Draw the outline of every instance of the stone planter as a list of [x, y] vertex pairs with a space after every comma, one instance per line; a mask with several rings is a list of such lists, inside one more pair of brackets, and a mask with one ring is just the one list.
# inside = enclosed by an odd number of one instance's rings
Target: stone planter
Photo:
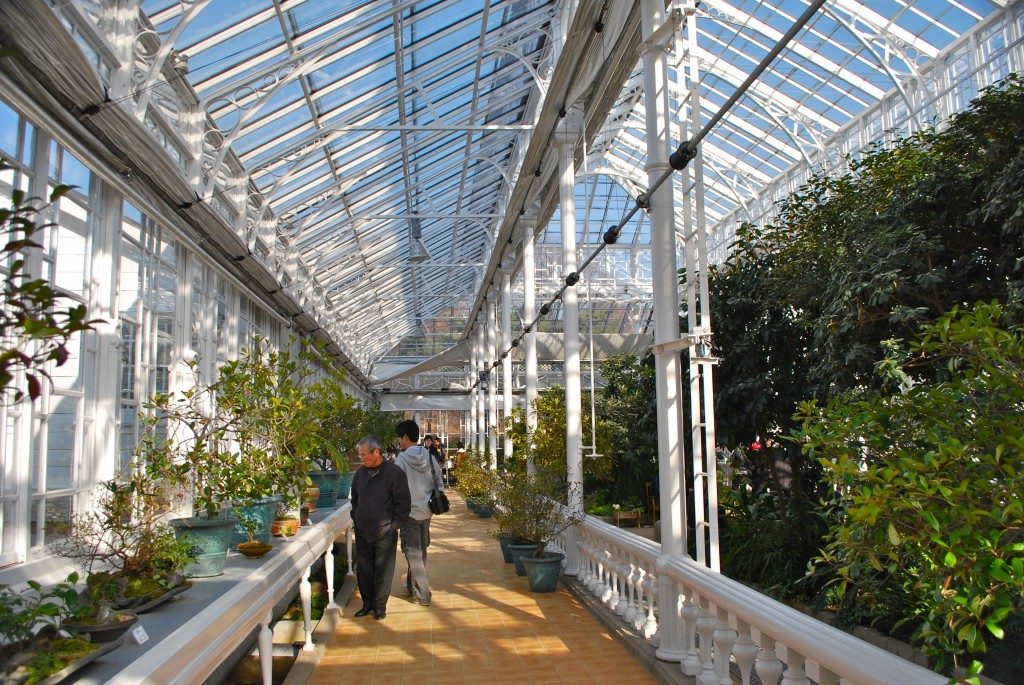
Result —
[[557, 553], [547, 553], [542, 557], [534, 557], [527, 555], [520, 558], [532, 592], [554, 592], [556, 588], [561, 569], [561, 565], [564, 555]]
[[96, 624], [67, 622], [60, 627], [81, 635], [88, 635], [91, 642], [96, 643], [112, 642], [119, 638], [138, 622], [138, 616], [133, 613], [117, 614], [116, 620], [104, 623], [97, 623]]
[[197, 559], [185, 569], [184, 574], [193, 577], [211, 577], [221, 575], [224, 570], [227, 552], [236, 521], [233, 517], [222, 516], [213, 518], [203, 517], [195, 517], [170, 520], [170, 524], [174, 529], [177, 538], [187, 542], [197, 549]]

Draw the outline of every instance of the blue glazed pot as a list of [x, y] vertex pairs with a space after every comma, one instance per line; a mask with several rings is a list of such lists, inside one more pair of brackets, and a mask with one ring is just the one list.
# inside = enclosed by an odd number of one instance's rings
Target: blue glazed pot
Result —
[[351, 486], [355, 471], [350, 471], [345, 473], [340, 474], [339, 485], [337, 495], [337, 500], [348, 500], [350, 496]]
[[513, 543], [514, 539], [513, 535], [509, 533], [501, 533], [497, 535], [497, 537], [502, 553], [503, 558], [505, 563], [513, 563], [513, 559], [508, 546]]
[[320, 490], [319, 495], [316, 501], [316, 508], [322, 508], [333, 507], [336, 505], [337, 495], [341, 477], [340, 471], [332, 470], [325, 471], [310, 471], [310, 477]]
[[229, 516], [210, 517], [195, 517], [170, 520], [170, 524], [174, 529], [176, 538], [192, 545], [197, 554], [196, 560], [184, 569], [183, 574], [192, 577], [214, 577], [223, 573], [227, 555], [236, 520]]
[[517, 575], [522, 576], [526, 575], [525, 567], [522, 561], [523, 556], [532, 555], [538, 545], [531, 543], [511, 543], [507, 546], [512, 557], [512, 562], [514, 563]]
[[[239, 511], [256, 518], [259, 522], [259, 529], [252, 539], [267, 543], [269, 542], [271, 524], [276, 515], [278, 503], [282, 500], [280, 494], [243, 504], [237, 504], [233, 506], [233, 510]], [[233, 533], [230, 543], [230, 547], [234, 547], [247, 540], [248, 536], [243, 525], [239, 522], [235, 524]]]
[[479, 518], [489, 518], [493, 516], [493, 505], [489, 503], [478, 503], [476, 507], [476, 512]]
[[544, 557], [523, 556], [521, 561], [525, 569], [525, 574], [528, 580], [531, 592], [554, 592], [556, 588], [561, 569], [561, 565], [564, 555], [557, 553], [545, 553]]

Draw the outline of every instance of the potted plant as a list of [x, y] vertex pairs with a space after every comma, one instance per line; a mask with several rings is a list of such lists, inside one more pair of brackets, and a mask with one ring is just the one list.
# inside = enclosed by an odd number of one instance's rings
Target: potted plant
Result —
[[57, 674], [68, 674], [90, 661], [115, 648], [118, 644], [100, 645], [78, 636], [65, 636], [60, 632], [65, 623], [74, 617], [79, 609], [79, 598], [75, 586], [79, 575], [73, 572], [66, 580], [47, 588], [33, 580], [28, 581], [26, 590], [16, 591], [7, 586], [0, 586], [0, 679], [5, 683], [38, 683]]
[[493, 494], [497, 484], [496, 475], [485, 465], [480, 461], [475, 452], [470, 454], [455, 468], [458, 483], [457, 489], [466, 500], [467, 506], [470, 510], [476, 510], [481, 504], [486, 507], [493, 502]]
[[236, 549], [248, 558], [257, 559], [262, 557], [272, 549], [272, 545], [255, 537], [263, 527], [263, 523], [257, 512], [249, 511], [239, 511], [237, 515], [240, 523], [246, 533], [247, 539], [237, 544]]
[[564, 476], [541, 471], [531, 476], [522, 469], [513, 469], [504, 474], [496, 493], [499, 529], [515, 538], [508, 546], [519, 575], [527, 575], [533, 592], [550, 592], [555, 590], [563, 554], [546, 552], [547, 545], [568, 528], [582, 521], [584, 515], [567, 504], [577, 487], [568, 487]]
[[227, 447], [230, 441], [231, 424], [214, 411], [216, 391], [215, 386], [198, 383], [196, 359], [188, 359], [181, 364], [192, 377], [192, 387], [170, 394], [158, 393], [145, 405], [146, 411], [142, 417], [144, 430], [137, 452], [140, 461], [150, 478], [163, 481], [183, 498], [191, 494], [193, 515], [169, 521], [178, 538], [192, 547], [195, 559], [184, 572], [194, 577], [208, 577], [222, 574], [236, 519], [223, 511], [230, 500], [230, 488], [235, 474], [240, 468], [236, 457]]
[[325, 374], [308, 386], [306, 395], [313, 416], [314, 427], [309, 455], [310, 470], [309, 474], [313, 481], [320, 489], [320, 496], [316, 503], [317, 507], [333, 507], [338, 499], [348, 499], [353, 471], [345, 454], [351, 453], [362, 434], [362, 414], [355, 399], [343, 390], [344, 370], [338, 369]]
[[165, 482], [155, 480], [135, 461], [114, 479], [100, 484], [91, 509], [74, 516], [66, 536], [49, 547], [54, 554], [74, 560], [88, 574], [86, 580], [88, 596], [94, 602], [101, 601], [117, 609], [141, 613], [185, 590], [191, 585], [181, 573], [195, 559], [190, 545], [177, 539], [172, 529], [161, 520], [170, 507], [172, 496]]

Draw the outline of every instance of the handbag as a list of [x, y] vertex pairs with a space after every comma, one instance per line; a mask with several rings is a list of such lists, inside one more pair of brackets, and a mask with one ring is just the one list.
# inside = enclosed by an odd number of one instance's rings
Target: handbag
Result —
[[444, 491], [436, 488], [436, 474], [434, 468], [434, 458], [428, 454], [432, 478], [432, 491], [428, 501], [428, 505], [432, 513], [436, 515], [444, 514], [450, 510], [450, 503]]

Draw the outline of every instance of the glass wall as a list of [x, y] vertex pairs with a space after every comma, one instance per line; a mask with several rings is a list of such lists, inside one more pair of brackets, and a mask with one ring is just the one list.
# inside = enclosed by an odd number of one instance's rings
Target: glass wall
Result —
[[[212, 379], [217, 365], [235, 355], [244, 338], [262, 334], [280, 345], [283, 327], [276, 317], [223, 270], [183, 242], [174, 227], [176, 217], [162, 217], [142, 201], [124, 196], [84, 160], [0, 99], [0, 153], [9, 168], [0, 171], [0, 191], [6, 203], [16, 189], [45, 198], [58, 183], [74, 187], [42, 212], [39, 221], [50, 225], [36, 237], [42, 247], [27, 257], [30, 274], [47, 279], [69, 304], [84, 303], [89, 307], [89, 318], [101, 318], [94, 330], [71, 338], [67, 363], [48, 369], [52, 380], [37, 401], [0, 406], [0, 568], [49, 556], [47, 546], [66, 533], [74, 513], [85, 508], [101, 474], [111, 474], [129, 462], [140, 437], [139, 415], [151, 394], [173, 392], [182, 379], [175, 377], [175, 367], [194, 350], [203, 379]], [[106, 417], [99, 426], [94, 416]]]

